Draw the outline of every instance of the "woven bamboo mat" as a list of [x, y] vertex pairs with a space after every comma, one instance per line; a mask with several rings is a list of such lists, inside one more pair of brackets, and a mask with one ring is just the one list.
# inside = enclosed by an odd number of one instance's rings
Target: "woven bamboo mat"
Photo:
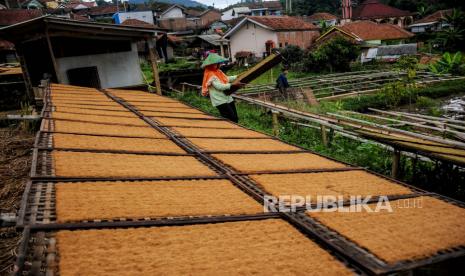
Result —
[[123, 272], [128, 275], [154, 275], [158, 274], [175, 275], [201, 274], [206, 275], [217, 275], [219, 271], [226, 275], [272, 274], [353, 275], [352, 271], [339, 261], [284, 221], [275, 219], [266, 220], [169, 227], [71, 231], [61, 231], [57, 233], [57, 246], [60, 253], [59, 272], [63, 275], [98, 275], [119, 273]]
[[263, 207], [236, 187], [230, 182], [226, 180], [186, 180], [184, 181], [113, 182], [60, 183], [56, 184], [56, 209], [58, 222], [63, 222], [99, 219], [130, 218], [134, 219], [150, 217], [179, 217], [192, 216], [257, 214], [263, 212]]
[[[212, 176], [216, 175], [212, 170], [193, 157], [189, 156], [171, 156], [149, 155], [123, 154], [97, 153], [81, 152], [53, 151], [52, 153], [56, 176], [63, 177], [161, 177], [176, 177], [199, 176]], [[188, 170], [179, 168], [189, 168]]]
[[[429, 257], [441, 250], [465, 245], [465, 209], [432, 197], [425, 196], [420, 198], [399, 200], [390, 202], [393, 212], [382, 211], [378, 212], [366, 212], [368, 211], [346, 213], [342, 212], [336, 212], [328, 213], [322, 212], [308, 213], [311, 217], [315, 218], [328, 227], [369, 251], [388, 263], [394, 263], [407, 260], [414, 260]], [[375, 208], [375, 204], [370, 204], [371, 208]]]
[[281, 171], [294, 170], [317, 169], [340, 168], [348, 167], [345, 165], [311, 153], [292, 153], [290, 154], [213, 154], [213, 157], [241, 172], [251, 173], [259, 171]]

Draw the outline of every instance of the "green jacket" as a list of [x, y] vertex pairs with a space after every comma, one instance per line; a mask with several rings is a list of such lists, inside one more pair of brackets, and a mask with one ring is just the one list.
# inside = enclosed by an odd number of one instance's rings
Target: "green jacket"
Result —
[[212, 77], [209, 81], [211, 85], [207, 86], [209, 87], [209, 93], [211, 101], [213, 106], [219, 106], [219, 105], [232, 102], [234, 100], [232, 96], [230, 95], [226, 95], [223, 91], [230, 89], [231, 85], [231, 81], [232, 82], [238, 77], [236, 76], [228, 76], [228, 84], [223, 84], [218, 78], [214, 77]]

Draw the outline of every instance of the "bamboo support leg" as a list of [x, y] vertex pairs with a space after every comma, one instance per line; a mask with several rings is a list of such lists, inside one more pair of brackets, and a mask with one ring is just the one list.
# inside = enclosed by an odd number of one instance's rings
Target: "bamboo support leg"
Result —
[[323, 145], [326, 147], [328, 146], [328, 139], [327, 135], [326, 128], [324, 125], [320, 125], [320, 127], [322, 138]]
[[279, 113], [274, 111], [272, 111], [272, 120], [273, 130], [273, 134], [274, 136], [278, 136], [279, 134], [279, 122], [278, 117]]
[[399, 175], [400, 167], [400, 151], [396, 149], [394, 149], [394, 151], [392, 153], [392, 166], [391, 175], [394, 179], [398, 179]]

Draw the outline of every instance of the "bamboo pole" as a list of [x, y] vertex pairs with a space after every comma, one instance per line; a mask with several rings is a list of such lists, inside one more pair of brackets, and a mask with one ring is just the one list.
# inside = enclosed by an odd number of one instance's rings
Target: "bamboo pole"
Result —
[[[394, 133], [403, 134], [409, 136], [418, 138], [430, 141], [449, 145], [456, 148], [465, 149], [465, 143], [460, 142], [452, 140], [440, 138], [412, 132], [398, 129], [361, 120], [356, 119], [338, 114], [332, 113], [326, 113], [329, 115], [349, 121], [356, 122], [360, 124], [359, 128], [361, 129], [366, 128], [366, 126], [377, 128], [380, 130], [380, 133], [387, 132], [387, 134]], [[344, 124], [344, 121], [338, 121]]]
[[54, 54], [52, 45], [48, 29], [48, 26], [46, 26], [45, 33], [46, 40], [52, 62], [57, 80], [58, 83], [63, 83], [60, 72], [59, 71], [59, 67], [58, 65]]
[[[380, 110], [373, 108], [368, 108], [368, 110], [376, 112], [383, 114], [386, 114], [394, 116], [399, 116], [404, 118], [408, 118], [414, 120], [415, 120], [426, 123], [437, 125], [441, 125], [443, 128], [443, 130], [447, 131], [448, 130], [444, 127], [451, 127], [453, 128], [465, 130], [465, 126], [459, 126], [439, 121], [433, 119], [434, 117], [428, 120], [420, 118], [417, 118], [413, 116], [401, 114], [402, 113], [387, 111]], [[465, 134], [465, 133], [462, 132], [461, 134]]]
[[154, 52], [152, 43], [147, 39], [146, 42], [148, 46], [149, 55], [150, 59], [151, 67], [152, 65], [153, 76], [155, 83], [156, 92], [158, 95], [162, 95], [161, 86], [158, 69], [157, 62], [157, 60]]
[[[465, 134], [465, 133], [448, 129], [430, 126], [425, 125], [417, 123], [410, 122], [386, 117], [375, 115], [352, 112], [349, 111], [348, 113], [360, 115], [372, 118], [384, 120], [399, 123], [403, 123], [401, 124], [413, 126], [421, 128], [433, 130], [437, 131], [441, 133], [461, 134]], [[384, 113], [386, 112], [381, 112]]]
[[459, 124], [464, 124], [465, 126], [465, 121], [463, 121], [452, 119], [436, 117], [425, 115], [420, 114], [416, 114], [404, 112], [397, 112], [395, 113], [405, 114], [410, 116], [422, 118], [426, 119], [430, 119], [442, 121]]

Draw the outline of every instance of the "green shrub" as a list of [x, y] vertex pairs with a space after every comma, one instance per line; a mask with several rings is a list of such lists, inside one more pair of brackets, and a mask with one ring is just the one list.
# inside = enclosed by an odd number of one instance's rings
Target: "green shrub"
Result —
[[360, 55], [360, 48], [344, 38], [335, 38], [315, 50], [308, 52], [303, 59], [303, 70], [309, 72], [341, 72], [350, 71], [350, 64]]

